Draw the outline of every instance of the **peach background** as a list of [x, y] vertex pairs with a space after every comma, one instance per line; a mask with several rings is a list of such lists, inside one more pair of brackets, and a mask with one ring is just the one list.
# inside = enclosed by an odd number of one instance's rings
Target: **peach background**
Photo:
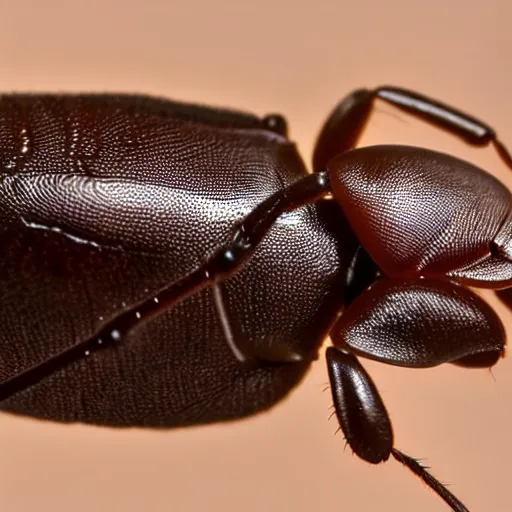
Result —
[[[512, 147], [511, 64], [512, 41], [510, 1], [426, 0], [419, 2], [402, 0], [343, 2], [260, 0], [256, 2], [190, 0], [180, 5], [169, 0], [117, 1], [39, 2], [2, 0], [0, 7], [0, 90], [133, 91], [248, 109], [260, 114], [275, 110], [287, 114], [294, 139], [309, 162], [315, 135], [329, 110], [341, 96], [356, 87], [391, 83], [417, 89], [463, 108], [491, 123]], [[285, 402], [268, 413], [243, 422], [163, 433], [136, 430], [120, 432], [84, 426], [65, 426], [0, 415], [0, 510], [7, 512], [197, 511], [390, 511], [445, 511], [447, 507], [395, 461], [375, 468], [344, 452], [341, 435], [334, 437], [335, 421], [327, 422], [330, 396], [322, 391], [327, 379], [323, 358], [315, 366], [302, 386]], [[416, 457], [426, 457], [433, 470], [474, 512], [511, 511], [512, 409], [512, 361], [509, 357], [490, 373], [445, 367], [427, 371], [414, 371], [366, 363], [380, 388], [394, 422], [397, 446]], [[396, 142], [425, 145], [465, 157], [503, 177], [508, 173], [491, 150], [474, 150], [381, 104], [363, 143]], [[497, 306], [505, 322], [512, 328], [512, 315], [502, 306]]]

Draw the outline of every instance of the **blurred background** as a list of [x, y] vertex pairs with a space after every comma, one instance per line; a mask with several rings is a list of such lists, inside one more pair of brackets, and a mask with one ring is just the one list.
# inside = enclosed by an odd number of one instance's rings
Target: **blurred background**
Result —
[[[41, 2], [0, 1], [0, 91], [125, 91], [151, 93], [171, 98], [245, 109], [261, 115], [276, 111], [287, 115], [291, 134], [309, 165], [315, 137], [328, 112], [342, 96], [357, 87], [390, 84], [416, 89], [466, 110], [495, 127], [505, 143], [512, 147], [511, 4], [506, 0], [470, 1], [466, 0], [308, 1], [261, 0], [254, 2], [191, 0], [181, 3], [170, 0]], [[83, 426], [63, 426], [0, 414], [0, 511], [9, 512], [200, 511], [370, 511], [445, 511], [449, 508], [395, 461], [373, 468], [346, 451], [334, 418], [328, 423], [330, 394], [323, 391], [328, 378], [322, 356], [302, 384], [287, 400], [266, 414], [231, 424], [165, 432], [131, 430], [122, 432]], [[431, 465], [433, 473], [465, 502], [472, 512], [504, 512], [512, 509], [512, 438], [512, 362], [509, 357], [491, 371], [470, 371], [448, 366], [429, 370], [415, 371], [365, 363], [379, 387], [393, 420], [397, 447]], [[474, 149], [380, 103], [362, 143], [406, 143], [439, 149], [470, 160], [512, 184], [509, 172], [490, 149]], [[512, 316], [504, 306], [491, 299], [507, 325], [512, 328]]]

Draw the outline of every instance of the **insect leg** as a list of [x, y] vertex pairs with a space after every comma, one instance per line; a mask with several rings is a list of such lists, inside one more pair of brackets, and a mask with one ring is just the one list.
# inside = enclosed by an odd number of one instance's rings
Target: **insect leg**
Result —
[[365, 461], [375, 464], [386, 461], [391, 454], [400, 462], [408, 467], [416, 474], [451, 507], [454, 512], [468, 512], [467, 508], [444, 486], [413, 458], [394, 448], [393, 432], [389, 416], [374, 382], [355, 356], [341, 351], [333, 347], [329, 347], [326, 352], [328, 370], [335, 410], [337, 417], [346, 440], [354, 452]]
[[315, 171], [324, 170], [328, 162], [332, 157], [355, 147], [365, 127], [373, 108], [375, 99], [380, 99], [412, 115], [422, 119], [439, 128], [443, 129], [464, 140], [468, 144], [476, 146], [485, 146], [492, 144], [501, 159], [512, 170], [512, 157], [509, 151], [498, 138], [494, 129], [485, 123], [448, 105], [410, 90], [389, 86], [382, 86], [372, 90], [366, 89], [356, 90], [344, 98], [336, 107], [323, 127], [316, 144], [313, 157], [313, 167]]

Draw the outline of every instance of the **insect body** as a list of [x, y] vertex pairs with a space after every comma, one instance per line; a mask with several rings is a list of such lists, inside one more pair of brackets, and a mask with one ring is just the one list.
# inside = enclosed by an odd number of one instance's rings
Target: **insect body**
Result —
[[426, 481], [456, 512], [468, 509], [413, 459], [395, 448], [391, 423], [375, 385], [357, 359], [357, 355], [408, 367], [427, 367], [449, 362], [471, 367], [490, 367], [504, 354], [504, 328], [494, 311], [465, 285], [498, 289], [512, 286], [512, 201], [509, 191], [486, 172], [448, 155], [413, 147], [387, 146], [354, 149], [376, 97], [383, 99], [477, 144], [492, 143], [506, 164], [512, 166], [508, 152], [488, 126], [449, 107], [409, 91], [386, 87], [354, 92], [338, 105], [321, 132], [314, 154], [314, 173], [309, 175], [287, 134], [284, 119], [274, 115], [261, 119], [248, 114], [169, 102], [140, 96], [88, 95], [7, 95], [0, 98], [0, 324], [0, 407], [7, 411], [58, 421], [76, 421], [111, 426], [180, 426], [239, 418], [266, 409], [284, 397], [303, 377], [328, 333], [335, 344], [327, 350], [327, 363], [336, 413], [347, 441], [358, 455], [372, 464], [395, 457]]

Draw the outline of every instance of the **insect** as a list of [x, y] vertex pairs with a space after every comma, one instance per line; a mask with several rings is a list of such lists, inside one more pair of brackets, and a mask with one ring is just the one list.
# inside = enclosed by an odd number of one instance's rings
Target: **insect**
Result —
[[418, 93], [394, 87], [353, 91], [336, 107], [320, 132], [314, 153], [312, 173], [308, 173], [287, 133], [286, 120], [277, 114], [264, 117], [134, 95], [5, 95], [0, 97], [0, 326], [0, 408], [14, 413], [63, 422], [77, 421], [108, 426], [168, 427], [210, 423], [244, 417], [267, 409], [287, 395], [303, 378], [327, 334], [334, 343], [325, 353], [336, 415], [348, 444], [361, 459], [378, 464], [392, 456], [419, 476], [456, 512], [469, 510], [412, 457], [395, 448], [390, 419], [378, 391], [358, 358], [368, 358], [394, 365], [423, 368], [450, 362], [467, 367], [492, 367], [505, 353], [505, 332], [498, 315], [468, 287], [499, 289], [512, 288], [512, 202], [509, 190], [489, 174], [467, 162], [438, 152], [408, 146], [355, 147], [377, 98], [387, 102], [479, 146], [492, 145], [506, 165], [512, 168], [512, 157], [491, 128], [476, 119]]

